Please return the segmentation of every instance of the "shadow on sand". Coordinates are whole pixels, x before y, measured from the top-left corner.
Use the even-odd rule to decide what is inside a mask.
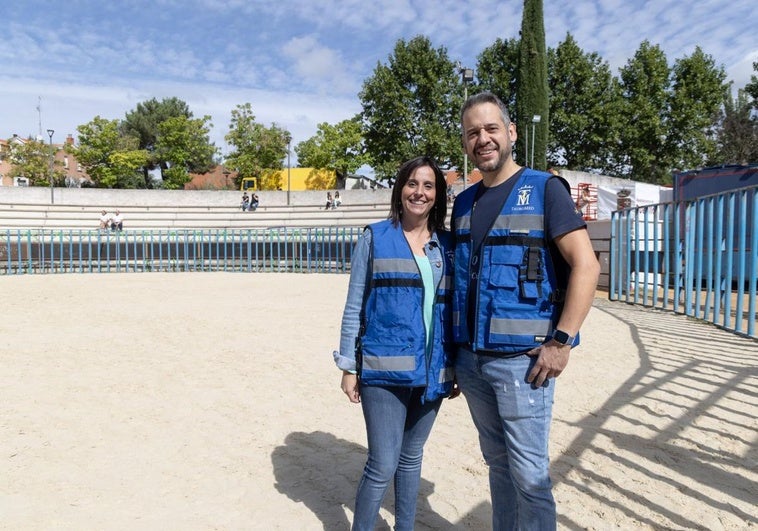
[[[318,431],[310,433],[294,432],[288,435],[283,444],[273,451],[272,458],[277,490],[296,502],[305,504],[322,522],[324,531],[349,530],[356,488],[366,459],[366,448],[328,433]],[[474,530],[487,529],[491,511],[489,503],[483,503],[456,522],[450,522],[433,511],[427,499],[434,491],[435,485],[422,477],[417,510],[416,529],[448,531],[464,529]],[[391,488],[385,497],[383,507],[392,513],[394,504]],[[384,530],[393,528],[390,521],[382,521],[381,516],[376,529]]]

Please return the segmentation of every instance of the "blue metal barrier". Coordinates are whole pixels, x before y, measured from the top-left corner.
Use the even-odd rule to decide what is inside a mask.
[[[354,245],[362,231],[361,227],[320,227],[314,228],[249,229],[243,230],[126,230],[121,232],[106,230],[0,230],[0,274],[137,272],[161,271],[166,272],[191,271],[287,272],[320,273],[349,273],[351,256]]]
[[[669,310],[707,321],[729,330],[756,338],[756,293],[758,272],[758,187],[751,187],[702,197],[689,201],[632,208],[614,212],[611,221],[610,278],[610,299]]]

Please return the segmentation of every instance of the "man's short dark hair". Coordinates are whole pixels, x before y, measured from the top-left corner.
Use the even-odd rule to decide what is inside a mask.
[[[507,125],[511,122],[508,110],[505,104],[494,93],[487,91],[471,95],[463,104],[460,115],[461,126],[463,126],[463,116],[468,110],[477,105],[487,103],[491,103],[497,106],[500,110],[504,124]]]

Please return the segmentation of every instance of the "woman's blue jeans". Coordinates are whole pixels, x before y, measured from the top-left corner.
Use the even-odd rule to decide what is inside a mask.
[[[422,403],[423,388],[412,388],[389,386],[361,386],[361,401],[366,425],[368,446],[368,458],[357,490],[353,531],[373,531],[382,502],[391,481],[394,477],[395,503],[395,531],[413,530],[419,488],[424,445],[430,433],[443,399]]]
[[[475,354],[463,348],[459,348],[456,360],[456,375],[459,386],[467,402],[475,425],[478,431],[481,450],[489,469],[494,531],[519,530],[532,530],[549,531],[556,529],[556,510],[549,473],[548,445],[555,381],[549,379],[541,388],[536,388],[525,380],[537,359],[526,355],[504,358]]]

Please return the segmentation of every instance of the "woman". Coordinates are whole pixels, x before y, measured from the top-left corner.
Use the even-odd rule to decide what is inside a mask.
[[[356,496],[353,531],[373,530],[383,498],[393,478],[395,483],[395,530],[413,530],[424,445],[429,435],[443,398],[451,394],[453,388],[452,355],[454,351],[450,335],[450,280],[452,273],[450,234],[443,229],[446,213],[446,184],[442,172],[430,157],[418,157],[407,162],[400,168],[392,191],[390,212],[387,220],[369,225],[359,240],[353,254],[349,289],[342,321],[340,352],[335,352],[336,365],[343,370],[341,388],[352,403],[361,403],[367,430],[368,457]]]

